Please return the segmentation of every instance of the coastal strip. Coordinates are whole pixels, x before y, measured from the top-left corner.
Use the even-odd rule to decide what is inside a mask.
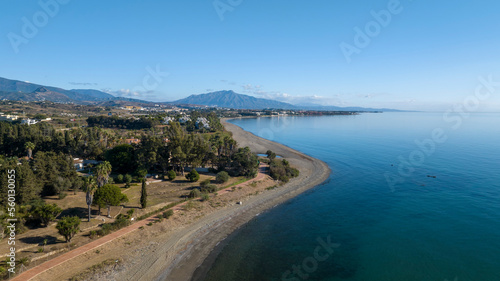
[[[281,187],[259,195],[251,197],[242,204],[218,211],[201,219],[201,224],[208,227],[201,232],[199,222],[191,225],[181,232],[186,234],[175,244],[184,246],[183,251],[169,261],[167,252],[156,251],[164,257],[159,258],[149,267],[147,271],[137,275],[128,276],[128,280],[195,280],[204,276],[208,270],[212,261],[206,259],[221,241],[225,239],[232,233],[260,213],[286,201],[324,182],[329,177],[330,169],[327,164],[320,160],[309,156],[284,145],[264,139],[244,130],[238,126],[230,123],[225,119],[220,121],[228,131],[232,132],[234,138],[240,147],[248,146],[255,153],[265,153],[268,149],[287,159],[291,165],[299,169],[300,175]],[[167,248],[178,235],[174,235],[163,244]],[[170,251],[178,247],[172,247]]]

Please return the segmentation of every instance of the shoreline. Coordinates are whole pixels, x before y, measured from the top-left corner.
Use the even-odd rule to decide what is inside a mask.
[[[159,265],[156,261],[148,273],[158,272],[152,280],[188,280],[197,281],[203,279],[218,255],[232,235],[236,235],[239,229],[257,215],[269,210],[276,206],[285,202],[308,190],[321,184],[328,179],[331,171],[327,164],[320,160],[312,157],[279,143],[264,139],[244,130],[239,126],[226,122],[230,119],[221,119],[222,126],[233,134],[233,138],[238,142],[239,147],[249,146],[253,153],[264,153],[269,149],[288,160],[290,164],[299,169],[300,175],[281,187],[260,195],[254,196],[245,201],[243,205],[227,210],[222,210],[201,219],[209,227],[200,234],[195,229],[181,239],[189,241],[184,250],[175,257],[168,266],[163,265],[162,269],[158,269]],[[138,280],[149,280],[146,276],[153,277],[153,275],[147,274]]]

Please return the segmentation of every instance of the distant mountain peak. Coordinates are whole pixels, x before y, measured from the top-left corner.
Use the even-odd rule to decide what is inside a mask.
[[[252,96],[235,93],[233,90],[220,90],[222,91],[210,92],[204,94],[192,95],[186,98],[175,101],[172,103],[179,104],[201,105],[218,107],[240,109],[292,109],[296,106],[286,103],[273,100],[258,98]]]

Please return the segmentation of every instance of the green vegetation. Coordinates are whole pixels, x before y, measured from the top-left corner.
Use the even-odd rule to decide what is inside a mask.
[[[112,128],[135,129],[152,128],[156,123],[151,119],[146,117],[142,117],[138,120],[130,119],[119,118],[116,116],[108,117],[102,116],[88,117],[87,122],[89,127]]]
[[[141,196],[140,201],[141,206],[143,209],[147,207],[147,195],[146,182],[144,179],[142,182],[141,192]]]
[[[190,181],[191,182],[197,182],[199,180],[200,176],[198,172],[193,168],[186,176],[186,179]]]
[[[224,171],[220,171],[222,172],[217,173],[216,178],[216,182],[220,184],[222,183],[226,183],[229,179],[230,177],[228,173]]]
[[[290,178],[296,177],[299,175],[299,171],[295,168],[291,167],[286,159],[281,160],[281,161],[277,159],[273,159],[270,163],[270,176],[274,179],[283,182],[288,182]]]
[[[115,181],[118,183],[123,183],[124,181],[124,176],[121,174],[120,174],[116,176]]]
[[[204,193],[213,193],[217,191],[217,186],[216,186],[212,184],[207,184],[209,185],[206,185],[202,187],[201,188],[201,192]]]
[[[201,193],[199,189],[196,188],[192,190],[191,191],[188,196],[190,198],[195,198],[200,197]]]
[[[100,207],[107,207],[108,211],[106,216],[110,217],[110,206],[117,206],[121,203],[129,201],[126,195],[121,193],[121,189],[115,185],[107,184],[96,190],[94,197],[94,204]]]
[[[205,193],[202,193],[201,197],[201,201],[204,202],[209,200],[210,198],[209,194]]]
[[[66,242],[70,242],[71,240],[74,236],[79,230],[80,220],[81,219],[76,216],[72,216],[74,217],[65,217],[58,222],[56,227],[61,235],[65,237],[66,241]]]
[[[174,213],[175,212],[171,209],[166,211],[163,213],[163,218],[167,219],[171,217]]]
[[[177,176],[175,172],[172,170],[171,170],[167,172],[167,176],[170,181],[173,181],[176,177]]]
[[[31,217],[35,220],[39,222],[42,226],[46,227],[48,226],[50,222],[54,221],[59,214],[61,214],[62,210],[63,209],[59,208],[56,204],[53,204],[49,205],[42,201],[42,204],[38,205],[34,205],[30,211]]]

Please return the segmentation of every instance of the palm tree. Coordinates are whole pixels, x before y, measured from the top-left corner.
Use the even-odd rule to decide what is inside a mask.
[[[109,177],[109,176],[112,170],[112,166],[111,165],[108,161],[104,161],[104,162],[96,166],[95,170],[96,174],[96,179],[98,188],[102,187],[103,186],[108,183]]]
[[[84,182],[83,189],[86,193],[86,202],[88,206],[88,220],[90,223],[91,213],[91,207],[93,199],[93,194],[97,188],[97,184],[96,180],[94,176],[84,177]]]
[[[28,158],[31,159],[32,157],[32,152],[35,147],[35,144],[31,142],[26,142],[25,145],[25,149],[26,149],[28,154]]]

